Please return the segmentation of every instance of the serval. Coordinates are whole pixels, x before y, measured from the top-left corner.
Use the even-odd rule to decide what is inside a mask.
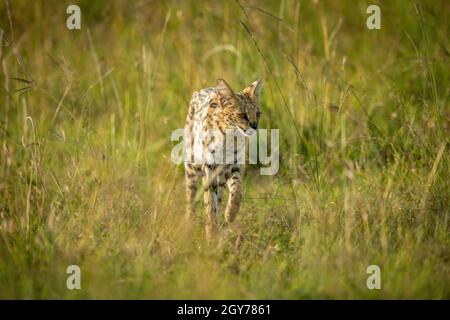
[[[217,229],[217,220],[225,183],[229,191],[229,196],[225,211],[225,223],[229,224],[234,220],[240,208],[242,197],[242,180],[241,176],[242,162],[238,162],[236,158],[245,148],[245,144],[236,143],[236,139],[243,140],[256,132],[261,114],[259,104],[259,97],[262,85],[262,80],[257,80],[236,94],[223,79],[218,79],[216,87],[205,88],[193,93],[189,106],[185,127],[185,156],[185,172],[186,184],[187,216],[192,217],[198,189],[197,185],[201,176],[203,181],[203,194],[206,211],[206,236],[209,241]],[[223,151],[225,149],[226,161],[222,161]],[[226,140],[231,138],[232,142],[228,144]],[[228,161],[231,153],[232,161]],[[197,156],[200,151],[201,156]]]

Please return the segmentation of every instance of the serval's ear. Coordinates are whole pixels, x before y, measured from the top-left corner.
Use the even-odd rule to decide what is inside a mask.
[[[251,99],[258,100],[259,96],[262,86],[263,82],[262,78],[260,78],[248,86],[243,90],[243,93],[251,98]]]
[[[218,79],[217,84],[217,92],[221,106],[226,106],[226,102],[231,100],[234,96],[234,93],[230,86],[226,83],[226,81],[222,79]]]

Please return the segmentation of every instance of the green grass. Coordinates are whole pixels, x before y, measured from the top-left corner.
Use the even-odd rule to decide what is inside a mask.
[[[8,1],[0,3],[0,25],[2,38],[0,84],[0,298],[278,298],[450,298],[449,175],[449,29],[447,1],[391,1],[381,3],[382,30],[366,29],[366,1],[239,1],[210,2],[78,1],[82,11],[82,29],[70,32],[65,26],[67,4],[62,1]],[[260,176],[257,168],[249,168],[245,178],[243,206],[231,233],[218,245],[207,247],[204,238],[202,211],[191,226],[183,220],[185,208],[183,168],[170,162],[170,132],[183,126],[191,93],[224,77],[237,90],[263,74],[266,81],[261,100],[263,128],[280,128],[280,172],[274,176]],[[366,289],[366,267],[372,264],[381,266],[382,290]],[[66,289],[66,267],[73,264],[80,265],[82,291]],[[229,50],[210,51],[229,44]]]

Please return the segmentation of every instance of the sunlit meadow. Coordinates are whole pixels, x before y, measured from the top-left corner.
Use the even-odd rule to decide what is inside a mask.
[[[308,299],[313,298],[450,298],[449,227],[450,188],[449,135],[450,131],[449,82],[449,1],[123,1],[49,1],[1,0],[0,11],[0,298],[40,298],[118,298],[137,299],[178,298]],[[232,228],[212,245],[205,243],[203,209],[192,223],[185,220],[184,166],[171,163],[171,131],[183,127],[192,91],[215,84],[222,77],[238,90],[262,75],[266,81],[261,95],[262,118],[260,128],[280,128],[280,170],[275,176],[261,176],[257,166],[246,167],[243,206]],[[78,4],[81,9],[81,30],[69,30],[66,26],[68,4]],[[375,2],[381,9],[381,30],[368,30],[366,8]],[[66,286],[68,265],[79,265],[81,272],[81,290],[69,290]],[[366,285],[368,265],[381,267],[381,290],[369,290]]]

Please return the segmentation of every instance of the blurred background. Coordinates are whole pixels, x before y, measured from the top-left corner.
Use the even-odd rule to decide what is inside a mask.
[[[355,298],[450,298],[449,209],[450,205],[448,140],[450,124],[449,91],[449,3],[445,1],[125,1],[1,1],[0,6],[0,298],[61,298],[233,298],[256,299]],[[171,163],[171,131],[183,127],[192,91],[215,85],[217,78],[225,78],[236,91],[263,75],[265,82],[261,98],[261,128],[280,128],[280,172],[274,176],[260,176],[256,166],[250,166],[244,179],[244,203],[233,227],[213,248],[205,245],[203,210],[199,208],[198,219],[186,224],[183,166]],[[368,290],[366,267],[379,264],[382,276],[382,290]],[[66,289],[66,267],[77,264],[81,270],[81,290]],[[368,30],[366,8],[373,3],[381,7],[381,30]],[[81,8],[81,30],[68,30],[66,8],[73,3]]]

